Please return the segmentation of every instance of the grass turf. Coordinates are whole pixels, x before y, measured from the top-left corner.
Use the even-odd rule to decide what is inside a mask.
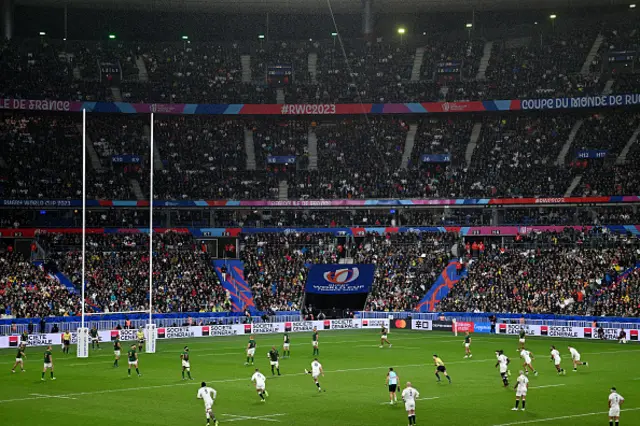
[[[43,347],[27,348],[26,372],[11,374],[16,349],[0,350],[0,411],[0,423],[4,426],[22,425],[73,426],[78,425],[113,426],[114,422],[141,425],[205,425],[204,404],[194,397],[202,379],[219,392],[213,408],[221,424],[328,425],[401,425],[408,424],[403,404],[389,405],[385,378],[388,367],[395,367],[403,386],[408,379],[421,394],[417,403],[417,424],[500,426],[526,424],[560,425],[608,425],[607,400],[610,386],[615,386],[626,399],[621,416],[621,424],[640,425],[640,373],[637,369],[640,352],[639,344],[620,345],[614,342],[548,338],[528,338],[527,346],[535,355],[534,366],[539,372],[538,378],[531,375],[526,412],[513,412],[515,393],[512,387],[503,388],[495,363],[494,350],[501,349],[511,358],[512,386],[522,363],[517,354],[517,336],[473,335],[473,359],[464,359],[463,338],[440,332],[395,331],[388,335],[394,347],[380,349],[378,330],[320,332],[320,359],[326,374],[320,384],[327,391],[319,394],[310,376],[303,374],[313,358],[310,333],[292,333],[292,357],[280,361],[281,377],[272,378],[266,354],[273,344],[281,351],[282,335],[257,335],[256,365],[267,377],[268,401],[262,405],[250,381],[254,367],[244,366],[247,336],[158,341],[157,354],[140,354],[140,370],[144,377],[127,377],[126,348],[118,368],[113,368],[112,343],[103,341],[101,350],[91,351],[89,359],[77,359],[74,354],[65,356],[54,346],[54,364],[57,381],[40,382]],[[437,353],[445,362],[454,384],[436,383],[432,353]],[[193,381],[181,382],[180,354],[184,345],[190,346]],[[590,366],[572,373],[567,344],[574,344]],[[551,343],[561,350],[566,376],[557,376],[548,355]]]

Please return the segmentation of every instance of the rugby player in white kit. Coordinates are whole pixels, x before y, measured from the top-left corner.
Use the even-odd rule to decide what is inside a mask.
[[[266,378],[263,374],[258,371],[260,370],[256,368],[254,373],[252,377],[251,376],[251,381],[255,383],[255,387],[257,392],[261,399],[261,402],[266,402],[264,398],[269,396],[266,390]]]
[[[608,400],[609,410],[609,426],[619,426],[620,407],[624,402],[624,398],[619,394],[617,392],[616,388],[612,386]]]
[[[201,387],[197,393],[197,399],[201,399],[204,401],[206,417],[207,421],[207,425],[209,425],[212,417],[214,426],[218,426],[219,422],[215,417],[215,415],[212,410],[212,407],[217,394],[216,390],[212,388],[207,386],[205,382],[201,382]]]
[[[562,375],[566,374],[565,370],[561,368],[561,357],[559,351],[552,344],[551,349],[551,360],[553,361],[558,374],[558,375]]]
[[[573,347],[572,346],[568,346],[568,348],[570,352],[573,364],[573,372],[577,372],[577,366],[580,365],[588,366],[588,362],[584,361],[581,361],[581,356],[579,352]]]
[[[522,401],[522,411],[525,411],[526,401],[526,397],[528,389],[528,385],[529,381],[524,372],[524,371],[520,370],[518,378],[516,380],[516,384],[514,388],[516,391],[516,399],[515,406],[511,411],[517,411],[519,406],[520,400]]]
[[[322,366],[319,362],[317,358],[315,358],[313,362],[311,364],[311,371],[309,371],[305,369],[305,374],[311,374],[315,384],[316,384],[319,393],[322,391],[320,384],[318,380],[318,379],[321,374],[324,378],[324,374]]]
[[[411,386],[411,382],[407,382],[405,388],[402,393],[402,398],[405,403],[405,408],[407,412],[409,422],[409,426],[416,425],[416,416],[415,411],[416,405],[415,401],[419,396],[419,392]]]
[[[533,353],[523,348],[520,352],[520,356],[523,360],[524,371],[525,375],[528,375],[528,371],[529,369],[533,372],[535,376],[538,376],[538,372],[534,369],[532,365]]]

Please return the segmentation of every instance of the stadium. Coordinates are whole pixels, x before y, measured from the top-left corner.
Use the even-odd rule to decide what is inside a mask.
[[[128,423],[144,425],[385,425],[442,424],[468,426],[640,424],[640,345],[640,13],[632,0],[297,0],[223,1],[171,0],[0,0],[0,365],[0,424],[46,426]]]

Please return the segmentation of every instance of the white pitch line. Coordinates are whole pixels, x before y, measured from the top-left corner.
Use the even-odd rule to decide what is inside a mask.
[[[70,397],[66,396],[50,395],[46,395],[34,393],[33,393],[29,395],[36,396],[42,398],[48,398],[67,399],[76,400],[77,398]]]
[[[280,422],[280,419],[271,419],[270,417],[282,416],[287,415],[284,413],[279,413],[275,414],[269,414],[261,416],[244,416],[229,414],[221,414],[221,416],[233,417],[224,421],[231,422],[249,420],[259,420],[273,422]]]
[[[533,389],[549,388],[554,387],[559,387],[567,385],[565,384],[551,384],[551,385],[533,386],[529,387]]]
[[[602,411],[600,412],[596,412],[580,414],[563,416],[530,420],[499,424],[493,425],[494,426],[508,426],[537,423],[548,422],[559,420],[568,419],[598,415],[603,415],[608,414],[608,411]],[[623,409],[622,412],[629,411],[635,411],[640,410],[640,407],[637,408]]]
[[[139,390],[152,389],[190,385],[195,383],[175,383],[160,385],[126,388],[113,389],[75,393],[60,395],[58,396],[80,396],[133,391]],[[326,371],[329,373],[336,373],[373,370],[386,369],[388,365],[383,366],[369,367]],[[495,358],[479,359],[447,362],[447,365],[495,361]],[[32,397],[30,398],[20,398],[0,400],[0,404],[4,403],[26,401],[30,400],[43,399],[43,397]],[[217,383],[222,383],[244,381],[249,381],[245,378],[236,378],[232,379],[210,380],[206,382]],[[619,352],[640,352],[636,350],[627,350],[625,351],[613,351],[589,353],[583,353],[583,355],[602,355]],[[397,368],[433,366],[431,363],[427,364],[421,364],[411,364],[394,366]],[[283,377],[292,376],[302,376],[306,373],[294,373],[290,374],[284,374]]]

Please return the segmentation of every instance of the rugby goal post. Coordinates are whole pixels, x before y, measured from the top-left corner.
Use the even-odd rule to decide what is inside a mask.
[[[83,326],[77,329],[77,358],[88,358],[89,354],[89,328]]]
[[[453,328],[454,336],[458,337],[457,322],[455,318],[452,319],[452,324]]]
[[[85,290],[86,286],[85,277],[86,238],[86,109],[82,109],[82,114],[82,251],[81,270],[82,274],[81,283],[81,325],[77,331],[77,358],[88,358],[89,354],[89,329],[85,325]]]

